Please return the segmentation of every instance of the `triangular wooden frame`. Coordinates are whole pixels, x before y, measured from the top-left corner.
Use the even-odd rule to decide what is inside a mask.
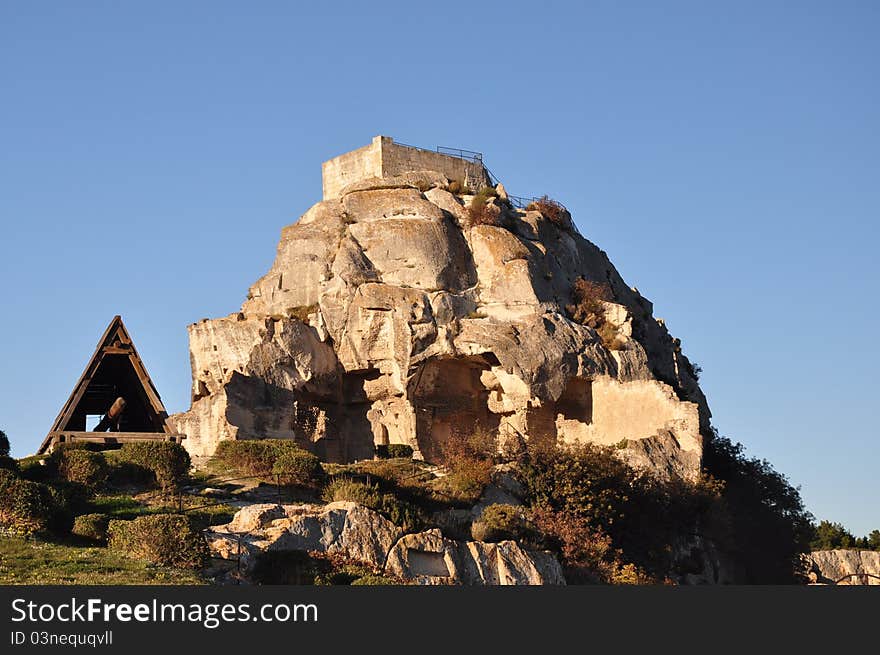
[[[156,415],[161,419],[164,432],[156,432],[156,438],[161,439],[172,433],[166,421],[168,414],[123,322],[121,316],[117,315],[112,320],[103,334],[95,350],[67,401],[56,418],[49,432],[38,450],[38,455],[47,452],[57,434],[65,431],[86,391],[93,377],[96,373],[105,355],[111,354],[116,355],[124,354],[128,356],[148,401]],[[120,433],[114,433],[105,436],[115,436]]]

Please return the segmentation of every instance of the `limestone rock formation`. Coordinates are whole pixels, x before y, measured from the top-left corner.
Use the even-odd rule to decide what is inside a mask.
[[[404,536],[401,530],[375,511],[350,502],[336,502],[325,505],[291,505],[257,504],[240,509],[229,524],[212,527],[206,534],[212,555],[220,559],[238,560],[244,576],[251,574],[263,553],[317,552],[341,555],[402,579],[424,584],[487,585],[520,585],[565,584],[560,565],[550,552],[528,552],[511,540],[498,543],[460,542],[444,538],[437,529]]]
[[[352,502],[335,502],[325,505],[284,505],[262,504],[249,506],[239,510],[229,524],[213,527],[206,534],[213,555],[223,559],[241,558],[242,567],[246,572],[253,566],[255,558],[262,552],[314,551],[339,554],[377,568],[383,567],[388,552],[402,535],[400,529],[376,512]]]
[[[386,572],[423,585],[461,584],[466,585],[556,585],[565,584],[561,566],[552,554],[542,551],[526,551],[514,541],[504,541],[497,543],[471,542],[459,542],[444,538],[439,529],[431,529],[424,532],[406,535],[396,543],[387,557]]]
[[[880,585],[880,552],[875,551],[843,549],[814,551],[805,555],[804,560],[807,576],[810,582],[822,584],[863,585]]]
[[[703,435],[708,432],[710,413],[693,368],[661,320],[653,317],[651,303],[625,283],[604,252],[577,232],[569,216],[517,209],[503,196],[490,200],[502,217],[504,226],[472,224],[467,208],[473,199],[439,170],[413,171],[360,179],[346,171],[347,187],[335,179],[324,184],[335,193],[312,207],[297,222],[283,229],[273,267],[252,286],[239,314],[198,323],[189,327],[193,382],[191,410],[170,418],[193,457],[211,455],[221,439],[292,438],[328,461],[348,461],[372,456],[375,444],[410,444],[421,458],[434,459],[446,444],[480,425],[506,440],[547,439],[617,445],[621,456],[664,475],[694,476],[699,472]],[[574,321],[568,309],[578,277],[606,286],[610,295],[600,302],[605,333]],[[408,152],[407,164],[418,165],[416,156]],[[435,152],[425,162],[439,161]]]

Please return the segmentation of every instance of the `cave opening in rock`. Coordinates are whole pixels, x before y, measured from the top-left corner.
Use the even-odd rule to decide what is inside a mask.
[[[590,425],[593,421],[593,405],[592,384],[590,380],[579,378],[572,378],[568,383],[556,404],[556,410],[566,420],[573,420]]]
[[[481,381],[481,374],[491,368],[485,359],[479,357],[451,359],[433,359],[424,364],[415,376],[409,391],[409,396],[416,412],[416,431],[419,449],[426,460],[435,461],[442,459],[444,449],[452,440],[466,437],[479,428],[495,433],[498,427],[499,417],[488,410],[489,391]]]

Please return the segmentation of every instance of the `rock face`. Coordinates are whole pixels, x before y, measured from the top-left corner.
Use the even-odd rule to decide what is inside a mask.
[[[814,551],[804,556],[808,579],[813,583],[826,584],[859,585],[880,585],[880,551],[837,549],[824,551]]]
[[[191,410],[170,418],[194,457],[211,455],[220,439],[293,438],[329,462],[371,457],[377,444],[404,443],[428,460],[437,456],[445,444],[480,425],[509,440],[547,439],[617,445],[622,457],[663,474],[697,475],[710,414],[691,365],[660,319],[652,317],[652,304],[624,282],[604,252],[576,232],[567,214],[561,218],[517,209],[499,197],[489,202],[500,209],[503,227],[470,223],[467,207],[474,196],[451,193],[461,188],[436,171],[411,171],[404,174],[358,180],[308,210],[295,224],[283,228],[273,268],[252,286],[240,313],[189,326],[193,382]],[[616,334],[612,345],[593,328],[573,321],[567,309],[578,277],[608,286],[610,299],[601,303],[605,324]]]
[[[389,573],[425,585],[461,584],[468,585],[556,585],[565,584],[561,568],[557,560],[549,552],[526,552],[515,541],[504,541],[497,543],[471,542],[459,542],[444,538],[437,528],[420,533],[406,535],[396,543],[388,556],[385,570]]]
[[[351,502],[335,502],[324,506],[257,504],[240,509],[228,525],[212,527],[206,534],[213,556],[223,559],[240,559],[241,569],[246,576],[253,571],[263,553],[318,552],[341,555],[400,578],[422,584],[491,585],[522,585],[565,584],[560,565],[550,553],[526,551],[513,541],[497,543],[459,542],[444,538],[437,529],[404,536],[399,528],[374,511]]]

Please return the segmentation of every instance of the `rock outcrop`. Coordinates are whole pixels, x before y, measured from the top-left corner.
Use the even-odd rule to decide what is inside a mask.
[[[808,580],[813,583],[820,584],[865,585],[880,585],[880,552],[876,551],[843,549],[814,551],[803,556]]]
[[[461,542],[444,538],[439,529],[432,529],[424,532],[406,535],[396,543],[387,557],[386,572],[422,585],[439,585],[452,584],[475,585],[560,585],[565,583],[560,564],[551,553],[542,551],[526,551],[514,541],[504,541],[497,543],[474,542]]]
[[[485,585],[524,585],[565,584],[560,564],[549,552],[525,550],[512,540],[498,543],[460,542],[444,538],[437,529],[404,536],[401,530],[377,512],[350,502],[336,502],[325,505],[292,505],[258,504],[240,509],[229,524],[213,527],[205,532],[213,557],[240,562],[239,568],[245,577],[251,574],[266,554],[315,552],[340,555],[401,579],[421,584]]]
[[[460,188],[435,171],[414,171],[399,176],[359,180],[308,210],[295,224],[283,228],[273,268],[252,286],[239,314],[198,323],[189,327],[193,382],[191,410],[170,418],[193,457],[211,455],[220,439],[293,438],[327,461],[349,461],[372,456],[375,444],[411,444],[418,456],[431,460],[452,440],[480,425],[510,440],[547,439],[617,445],[621,456],[664,475],[698,475],[704,434],[708,431],[710,414],[693,368],[661,320],[652,317],[652,304],[624,282],[603,251],[576,232],[566,212],[561,218],[533,210],[519,210],[500,198],[490,200],[505,227],[471,223],[467,208],[474,197],[450,192]],[[574,321],[567,309],[578,277],[607,286],[610,298],[601,302],[604,322],[614,333],[613,342],[593,328]]]

